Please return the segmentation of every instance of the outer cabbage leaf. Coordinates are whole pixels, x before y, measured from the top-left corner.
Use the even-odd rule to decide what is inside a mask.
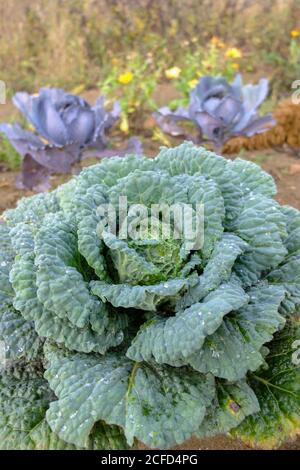
[[[258,193],[265,196],[271,197],[277,194],[277,190],[276,185],[274,180],[272,176],[264,171],[257,165],[255,163],[238,158],[233,161],[228,162],[230,169],[234,171],[238,176],[240,183],[240,185],[246,194],[253,192]]]
[[[76,229],[71,220],[65,219],[60,213],[53,216],[49,216],[45,217],[43,225],[38,232],[35,238],[35,252],[36,254],[35,263],[37,267],[37,277],[38,297],[40,302],[42,302],[46,309],[53,311],[58,316],[62,318],[67,317],[70,322],[79,328],[87,325],[90,315],[99,308],[99,302],[90,294],[87,283],[84,279],[85,270],[83,265],[83,274],[79,271],[81,260],[77,250],[77,244]]]
[[[197,148],[190,142],[185,142],[173,149],[163,147],[155,161],[155,165],[172,175],[185,174],[191,174],[200,173],[216,182],[221,190],[225,202],[226,216],[225,225],[238,215],[242,207],[243,201],[243,197],[248,194],[252,190],[260,194],[268,196],[272,195],[276,193],[276,189],[273,178],[253,163],[239,160],[235,162],[230,162],[203,148]]]
[[[251,446],[269,449],[277,447],[288,438],[294,438],[299,434],[300,416],[300,377],[299,354],[299,345],[300,331],[299,320],[289,322],[286,327],[275,339],[269,346],[270,352],[267,358],[268,369],[263,369],[251,377],[251,386],[255,393],[258,399],[260,407],[260,411],[252,416],[250,416],[236,429],[232,433],[233,437],[238,437]]]
[[[165,302],[178,299],[180,294],[191,285],[195,284],[195,276],[192,275],[188,278],[183,278],[171,279],[171,280],[153,285],[139,286],[141,285],[132,286],[128,284],[109,284],[102,281],[91,281],[91,291],[96,295],[104,302],[108,302],[115,307],[134,308],[149,311],[156,311],[159,305]]]
[[[54,213],[58,211],[59,207],[56,195],[56,191],[49,193],[43,193],[32,196],[31,197],[23,198],[18,202],[16,209],[12,209],[5,211],[3,217],[7,222],[9,226],[13,226],[21,222],[25,222],[29,223],[40,224],[45,216],[50,213]]]
[[[293,255],[300,251],[300,215],[299,211],[289,206],[283,206],[281,209],[286,218],[286,227],[288,235],[284,242],[289,254]]]
[[[252,194],[244,199],[244,207],[238,217],[231,226],[231,230],[247,242],[250,246],[248,251],[241,255],[235,265],[234,269],[245,285],[252,285],[258,281],[263,272],[271,268],[275,267],[283,261],[287,253],[283,240],[287,235],[285,228],[285,218],[280,209],[279,205],[273,200],[257,194]]]
[[[0,311],[6,307],[12,304],[14,293],[11,285],[9,281],[9,275],[12,264],[14,257],[14,252],[11,243],[9,235],[9,231],[8,227],[4,224],[0,224]]]
[[[25,357],[29,360],[35,359],[41,352],[41,341],[34,330],[33,323],[24,319],[19,312],[13,308],[14,295],[14,291],[9,279],[10,273],[15,255],[11,242],[9,228],[1,223],[0,228],[0,338],[4,342],[6,359],[14,360]]]
[[[236,283],[232,281],[221,285],[218,289],[211,293],[200,303],[195,304],[183,311],[179,311],[176,316],[167,318],[161,317],[150,320],[148,324],[143,325],[135,339],[127,352],[127,356],[136,361],[150,361],[154,360],[158,363],[164,363],[177,366],[184,364],[189,364],[189,356],[200,351],[207,336],[212,334],[218,329],[222,322],[225,315],[243,306],[248,301],[248,297],[240,286]],[[176,334],[180,331],[180,335]]]
[[[75,450],[76,446],[67,443],[61,439],[52,431],[45,419],[45,414],[49,404],[55,397],[49,387],[48,383],[39,375],[32,372],[26,376],[23,375],[21,380],[13,375],[9,371],[2,373],[0,381],[0,448],[5,450]],[[96,423],[87,441],[86,449],[127,449],[127,444],[121,429],[115,426],[109,426],[100,422]]]
[[[216,332],[206,338],[206,340],[201,350],[189,358],[188,362],[194,368],[202,373],[212,372],[215,376],[224,378],[231,381],[238,380],[244,377],[248,371],[253,371],[259,368],[264,362],[264,357],[261,351],[262,346],[271,340],[275,332],[283,327],[285,323],[285,319],[278,313],[280,305],[285,295],[285,290],[280,286],[269,286],[263,284],[252,288],[247,292],[250,297],[249,303],[239,309],[226,317],[221,325]]]
[[[45,376],[58,397],[58,401],[52,402],[47,413],[47,420],[53,431],[66,441],[84,447],[93,425],[100,419],[123,427],[129,444],[133,444],[134,436],[149,446],[162,448],[181,443],[192,435],[198,428],[205,415],[205,411],[214,395],[214,381],[211,375],[206,376],[189,370],[166,367],[158,367],[154,368],[150,365],[135,363],[116,353],[103,357],[79,354],[67,355],[52,348],[47,354],[49,362]]]
[[[21,314],[11,307],[7,307],[2,313],[0,311],[0,338],[5,342],[5,351],[6,359],[16,360],[25,357],[29,360],[33,360],[40,357],[42,349],[42,341],[35,332],[33,323],[25,320],[21,315]]]
[[[216,395],[211,405],[208,409],[206,416],[201,425],[200,430],[196,433],[197,437],[208,437],[227,432],[236,427],[248,416],[259,411],[259,403],[252,389],[247,385],[246,381],[240,381],[233,383],[222,381],[216,381]]]
[[[300,305],[300,253],[290,257],[283,263],[274,270],[269,273],[266,278],[270,284],[281,286],[285,288],[287,293],[286,297],[283,302],[281,307],[281,311],[283,315],[288,315],[293,314]]]
[[[121,316],[116,314],[105,306],[99,303],[99,308],[90,315],[89,322],[85,327],[79,328],[74,325],[65,317],[61,317],[57,315],[51,310],[45,308],[38,298],[37,294],[35,256],[34,253],[34,239],[32,230],[27,224],[19,224],[16,228],[12,230],[12,239],[15,248],[18,255],[12,269],[10,274],[13,287],[15,292],[14,307],[21,312],[23,317],[27,320],[34,321],[34,326],[39,336],[53,339],[59,343],[64,343],[68,348],[84,352],[94,351],[104,353],[110,347],[117,346],[123,341],[123,330],[127,325],[127,314]]]
[[[177,306],[178,310],[187,307],[201,300],[212,291],[219,287],[222,282],[228,281],[232,273],[232,268],[238,256],[242,254],[247,249],[248,245],[245,241],[233,234],[225,232],[220,240],[216,243],[210,258],[204,269],[202,274],[199,276],[196,284],[188,289],[178,302]]]

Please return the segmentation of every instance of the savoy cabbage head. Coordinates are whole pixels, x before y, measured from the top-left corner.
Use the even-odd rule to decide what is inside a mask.
[[[199,437],[228,432],[258,446],[273,447],[296,435],[300,420],[300,377],[296,345],[300,335],[297,311],[300,305],[300,212],[288,206],[281,206],[273,199],[276,189],[273,179],[254,164],[239,159],[230,161],[188,143],[172,149],[163,148],[154,160],[130,155],[124,158],[113,157],[83,170],[81,174],[53,192],[21,200],[17,208],[4,212],[0,229],[0,335],[3,342],[5,360],[2,367],[0,385],[0,444],[2,448],[63,449],[125,449],[140,441],[153,448],[167,448],[183,442],[193,435]],[[198,207],[202,207],[202,242],[195,238],[177,237],[175,216],[169,217],[172,230],[169,237],[160,237],[164,223],[161,211],[151,216],[157,231],[155,237],[145,222],[151,208],[157,204],[174,205],[182,209],[189,206],[189,219],[196,222]],[[101,208],[119,209],[121,195],[128,203],[127,217],[123,220],[119,212],[112,231]],[[123,237],[125,219],[130,228]],[[130,210],[140,208],[139,216]]]

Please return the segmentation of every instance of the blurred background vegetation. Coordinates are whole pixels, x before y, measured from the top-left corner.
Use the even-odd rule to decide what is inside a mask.
[[[190,90],[204,74],[222,75],[230,81],[239,70],[246,80],[254,82],[263,76],[269,78],[271,93],[263,111],[270,111],[279,99],[291,94],[291,83],[300,76],[300,0],[265,0],[261,2],[253,0],[112,0],[11,0],[7,2],[0,0],[0,79],[6,82],[9,98],[17,91],[37,92],[41,86],[61,87],[75,94],[82,94],[89,99],[100,93],[107,95],[108,105],[117,98],[121,101],[122,111],[119,129],[123,134],[147,132],[147,118],[156,107],[167,104],[172,107],[186,104]],[[152,137],[164,143],[164,137],[160,131],[152,128]],[[5,144],[1,143],[0,160],[8,153]],[[14,155],[12,168],[19,163]],[[89,90],[95,90],[94,94],[88,95]],[[15,114],[7,119],[15,120]]]
[[[22,89],[35,92],[41,85],[61,86],[70,89],[77,87],[94,87],[97,83],[108,80],[111,73],[126,70],[136,73],[142,66],[144,78],[154,73],[155,79],[164,78],[164,69],[177,66],[184,71],[188,67],[197,73],[206,72],[219,66],[224,71],[222,60],[217,56],[218,49],[238,47],[242,53],[242,57],[232,57],[235,68],[262,75],[267,73],[281,91],[290,87],[290,78],[300,73],[300,53],[297,34],[300,23],[300,0],[265,0],[261,2],[249,0],[142,0],[12,0],[8,2],[0,1],[0,61],[1,79],[7,83],[12,92]]]

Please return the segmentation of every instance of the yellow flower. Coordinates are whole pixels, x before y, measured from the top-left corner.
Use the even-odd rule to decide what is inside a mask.
[[[242,56],[242,52],[237,48],[230,48],[226,50],[225,56],[228,58],[232,58],[236,59],[237,58],[241,58]]]
[[[239,66],[240,67],[238,63],[232,63],[231,66],[234,70],[239,70]]]
[[[213,36],[210,41],[210,43],[214,46],[221,48],[224,48],[225,47],[225,43],[220,39],[216,36]]]
[[[181,71],[182,70],[178,67],[175,66],[171,68],[166,70],[165,73],[166,78],[170,80],[178,78],[180,75]]]
[[[125,85],[129,83],[133,80],[133,74],[129,71],[122,73],[118,78],[119,83]]]
[[[198,81],[197,79],[193,79],[189,81],[188,84],[189,88],[191,88],[191,89],[195,87],[196,87],[196,86],[198,82]]]
[[[300,34],[300,32],[297,30],[291,30],[290,33],[291,37],[294,38],[298,37]]]
[[[127,116],[122,116],[121,122],[120,125],[120,130],[126,134],[128,133],[129,129],[129,125],[128,121]]]

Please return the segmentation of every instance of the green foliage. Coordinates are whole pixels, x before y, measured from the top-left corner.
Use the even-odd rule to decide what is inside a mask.
[[[130,125],[134,124],[134,119],[140,121],[145,110],[152,109],[156,107],[152,97],[154,91],[157,85],[158,79],[160,75],[160,69],[153,62],[153,57],[150,52],[146,59],[139,54],[132,53],[127,56],[125,61],[123,60],[114,59],[112,67],[109,73],[104,79],[100,81],[98,85],[102,94],[110,96],[117,96],[120,103],[122,112],[120,128],[124,133],[128,133]]]
[[[300,306],[300,214],[296,209],[278,204],[273,198],[277,190],[272,177],[252,163],[238,159],[231,161],[187,142],[173,149],[163,148],[154,160],[138,156],[114,157],[88,168],[53,192],[21,200],[17,209],[5,211],[0,228],[0,337],[5,343],[7,361],[1,371],[0,392],[1,448],[46,448],[123,449],[135,445],[136,439],[153,448],[168,448],[181,443],[192,436],[209,436],[222,432],[233,432],[255,445],[272,446],[295,434],[299,426],[299,368],[292,353],[299,331],[294,322]],[[105,203],[118,210],[120,195],[127,197],[128,208],[143,204],[147,214],[155,204],[191,206],[190,218],[195,221],[197,205],[204,205],[203,243],[199,246],[197,237],[175,237],[173,230],[167,239],[158,236],[165,223],[161,212],[152,216],[158,231],[155,236],[145,223],[146,215],[129,213],[129,225],[138,228],[139,238],[133,230],[123,237],[123,218],[118,217],[115,231],[110,231],[101,209]],[[170,217],[171,228],[178,229],[175,218]]]
[[[188,104],[190,91],[196,86],[200,78],[207,75],[224,77],[227,81],[231,82],[240,67],[240,57],[227,57],[228,54],[236,55],[240,56],[242,53],[238,49],[227,46],[220,39],[213,37],[211,41],[204,47],[199,47],[193,52],[188,51],[181,62],[181,72],[178,79],[174,80],[175,87],[184,95],[182,99],[173,100],[170,104],[170,106],[173,110],[179,106],[185,106]]]
[[[292,322],[284,331],[277,335],[271,346],[267,361],[267,368],[263,369],[251,377],[251,385],[257,396],[260,406],[260,411],[252,416],[249,416],[238,428],[232,432],[233,436],[238,437],[250,445],[270,449],[277,447],[287,439],[296,437],[299,432],[300,398],[300,381],[299,348],[300,329],[299,319]],[[298,354],[296,350],[298,346]]]
[[[61,87],[71,90],[78,86],[89,87],[100,81],[102,83],[111,73],[111,60],[119,56],[126,65],[126,56],[134,50],[144,62],[150,52],[153,56],[153,63],[158,70],[176,65],[184,71],[188,61],[187,56],[201,57],[205,61],[209,57],[202,73],[209,74],[213,72],[206,67],[216,66],[217,52],[210,48],[209,41],[215,34],[227,44],[247,46],[247,57],[243,67],[248,71],[261,71],[266,55],[285,57],[285,62],[280,65],[280,74],[285,76],[285,71],[290,43],[289,31],[295,27],[295,20],[299,15],[299,5],[297,0],[265,0],[263,4],[250,2],[246,0],[235,2],[228,0],[215,0],[213,9],[209,0],[187,0],[186,5],[179,0],[167,0],[162,4],[142,0],[118,1],[100,0],[71,0],[64,2],[59,0],[28,2],[20,4],[20,0],[11,0],[9,5],[1,7],[0,22],[1,35],[0,44],[1,77],[15,92],[23,88],[33,93],[42,85]],[[185,78],[186,83],[198,77]],[[14,67],[17,61],[19,68]]]
[[[0,141],[0,164],[3,163],[10,169],[13,170],[20,168],[21,164],[21,157],[19,153],[14,149],[6,137],[1,136]]]

